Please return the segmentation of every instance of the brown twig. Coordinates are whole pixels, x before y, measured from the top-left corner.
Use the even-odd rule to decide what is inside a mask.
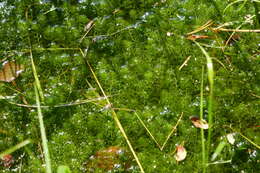
[[[212,31],[217,32],[221,31],[226,32],[246,32],[259,33],[260,31],[260,29],[255,30],[245,29],[234,29],[220,28],[212,28],[211,27]]]

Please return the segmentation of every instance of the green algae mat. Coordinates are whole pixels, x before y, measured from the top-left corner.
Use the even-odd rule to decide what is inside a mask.
[[[17,172],[22,173],[54,172],[61,173],[100,172],[145,172],[149,173],[216,172],[253,173],[260,169],[260,48],[260,0],[142,0],[138,1],[116,0],[33,0],[21,1],[1,0],[0,5],[0,163],[0,172],[7,173]]]

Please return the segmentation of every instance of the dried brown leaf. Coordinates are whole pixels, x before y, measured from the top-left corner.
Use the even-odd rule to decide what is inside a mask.
[[[176,151],[177,151],[175,155],[176,156],[174,156],[177,161],[181,161],[185,159],[187,155],[187,152],[183,145],[179,145],[176,147]]]
[[[9,154],[8,154],[4,156],[3,157],[1,160],[2,163],[1,163],[3,166],[8,168],[12,166],[14,162],[13,156]]]
[[[226,137],[229,143],[233,145],[235,142],[235,138],[234,137],[236,133],[230,133],[226,135]]]
[[[194,116],[192,117],[190,117],[190,119],[195,127],[204,129],[208,129],[209,127],[208,123],[204,120],[202,119],[197,118],[199,117]]]
[[[24,66],[20,64],[18,64],[13,61],[6,61],[3,63],[3,67],[0,71],[0,81],[9,82],[10,82],[16,79],[19,75],[21,73],[24,71]]]

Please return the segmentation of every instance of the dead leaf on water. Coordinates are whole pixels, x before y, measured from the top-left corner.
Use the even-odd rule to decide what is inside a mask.
[[[133,166],[129,154],[125,149],[118,146],[111,146],[109,147],[98,151],[93,155],[92,155],[86,165],[88,171],[90,172],[94,172],[98,169],[101,169],[105,171],[116,171],[117,169],[121,169],[125,171],[126,171],[132,167]]]
[[[1,65],[3,65],[2,69],[0,71],[0,81],[9,82],[10,82],[16,79],[19,75],[21,73],[24,71],[24,66],[20,64],[18,64],[14,61],[6,61]]]
[[[236,133],[230,133],[226,135],[227,139],[230,144],[234,145],[235,141],[234,135],[235,137]]]
[[[183,145],[179,145],[176,147],[176,151],[177,151],[174,157],[175,157],[176,161],[179,161],[177,162],[184,160],[186,158],[187,154],[187,152]]]
[[[197,118],[199,117],[193,116],[191,117],[190,118],[190,119],[195,127],[204,129],[208,129],[209,127],[208,123],[204,120],[202,119]]]
[[[93,28],[94,23],[93,19],[92,21],[91,19],[85,26],[84,31],[87,31],[91,29],[92,26]]]
[[[4,158],[0,159],[0,165],[5,166],[3,167],[9,168],[13,165],[14,161],[13,156],[9,154],[6,155],[2,157]]]
[[[186,37],[189,41],[190,40],[194,41],[198,39],[206,39],[210,37],[206,35],[190,35]]]

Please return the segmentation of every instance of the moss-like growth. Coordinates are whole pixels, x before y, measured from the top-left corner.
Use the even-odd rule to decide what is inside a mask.
[[[194,115],[198,116],[200,111],[201,67],[206,65],[206,59],[197,45],[187,38],[187,34],[211,20],[214,24],[193,35],[202,37],[196,40],[212,58],[215,74],[214,85],[213,111],[215,115],[211,140],[212,146],[210,156],[218,145],[232,129],[246,136],[259,146],[257,131],[259,127],[259,101],[260,91],[259,34],[253,32],[239,33],[239,39],[234,39],[225,45],[232,32],[212,31],[222,24],[230,22],[226,29],[259,30],[256,13],[258,2],[235,3],[228,6],[228,1],[224,2],[220,0],[212,1],[159,1],[155,0],[137,1],[96,0],[92,1],[42,1],[36,0],[16,2],[6,0],[0,3],[0,51],[1,63],[7,60],[14,60],[25,65],[25,71],[15,80],[16,84],[0,82],[0,123],[0,152],[28,138],[32,140],[31,144],[13,153],[14,163],[9,169],[0,164],[0,172],[11,172],[21,166],[22,172],[44,172],[44,164],[36,111],[33,107],[35,100],[33,71],[30,65],[30,47],[44,96],[42,111],[46,128],[53,170],[56,170],[59,165],[66,165],[74,172],[84,172],[90,157],[102,149],[114,146],[128,147],[113,118],[111,110],[114,109],[146,172],[201,172],[203,168],[201,162],[201,141],[200,130],[193,127],[189,117]],[[218,157],[219,161],[231,161],[227,163],[210,164],[207,169],[213,172],[231,172],[230,166],[236,171],[258,171],[259,149],[240,135],[236,135],[236,145],[227,144]],[[132,111],[136,111],[159,144],[163,143],[183,112],[183,117],[162,152]],[[184,161],[177,163],[173,155],[176,145],[184,142],[188,157]],[[208,108],[209,83],[204,76],[203,117],[208,119]],[[108,105],[103,97],[102,93],[86,61],[90,63],[101,85],[113,105]],[[86,25],[93,20],[93,27],[86,31]],[[138,166],[134,162],[132,172],[139,172]],[[181,65],[191,56],[185,65],[181,68]],[[27,100],[27,105],[22,98]],[[114,170],[120,172],[125,170]],[[85,53],[86,57],[81,56]]]

